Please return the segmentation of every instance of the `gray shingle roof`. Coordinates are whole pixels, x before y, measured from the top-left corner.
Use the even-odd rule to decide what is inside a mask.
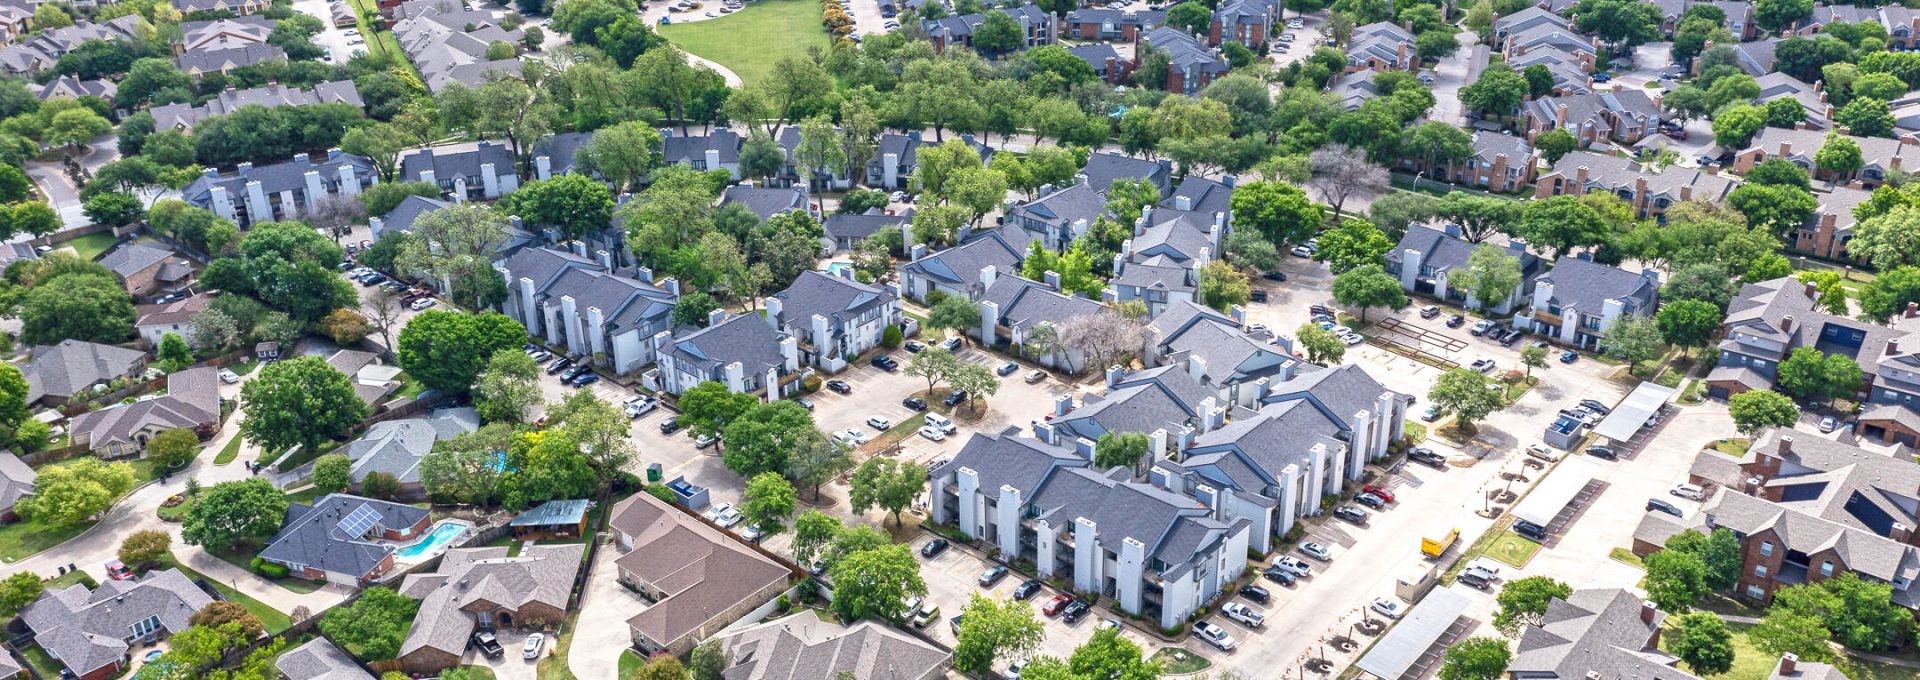
[[[420,149],[402,157],[400,161],[400,176],[409,181],[419,181],[422,172],[432,170],[436,180],[443,181],[482,175],[482,165],[492,163],[498,176],[515,173],[515,160],[510,150],[505,146],[487,141],[481,141],[473,144],[450,147]]]
[[[1363,410],[1378,416],[1376,404],[1382,394],[1392,394],[1400,400],[1411,400],[1409,396],[1392,392],[1356,365],[1345,365],[1314,371],[1307,371],[1291,379],[1270,387],[1269,395],[1262,402],[1270,403],[1303,398],[1316,404],[1332,419],[1350,428],[1352,416]]]
[[[85,440],[96,450],[114,442],[132,442],[136,433],[151,429],[193,428],[210,427],[219,420],[220,400],[215,367],[202,366],[176,372],[167,376],[167,394],[155,398],[89,412],[73,418],[71,429],[77,440]]]
[[[174,57],[176,68],[188,73],[222,72],[268,61],[288,59],[286,52],[280,47],[263,44],[249,44],[235,47],[192,51]]]
[[[1650,622],[1641,618],[1642,599],[1623,589],[1591,589],[1574,591],[1566,600],[1552,599],[1540,625],[1525,627],[1507,672],[1518,674],[1548,674],[1560,678],[1585,678],[1589,672],[1623,680],[1677,680],[1697,677],[1676,668],[1678,659],[1659,650],[1653,643],[1665,614],[1657,611]]]
[[[275,667],[289,680],[373,680],[374,676],[363,668],[345,652],[324,638],[316,638],[281,655],[275,662]]]
[[[707,135],[683,135],[673,134],[666,136],[663,142],[663,162],[667,164],[686,163],[705,160],[705,152],[709,149],[719,150],[719,159],[721,163],[737,163],[739,152],[743,142],[738,134],[727,128],[717,128]]]
[[[35,634],[37,643],[65,664],[67,668],[80,677],[120,660],[130,649],[125,639],[137,622],[157,616],[161,629],[170,635],[187,629],[190,616],[215,600],[176,568],[152,572],[138,580],[108,580],[91,591],[82,583],[59,590],[49,590],[21,611],[20,618]]]
[[[794,615],[726,633],[718,638],[733,664],[723,675],[728,680],[809,680],[832,677],[843,671],[863,680],[920,680],[944,665],[951,655],[936,646],[873,620],[861,621],[850,626],[824,621],[808,610]]]
[[[1844,562],[1845,568],[1884,582],[1913,578],[1920,573],[1920,550],[1912,546],[1727,488],[1717,495],[1713,504],[1703,510],[1709,524],[1716,527],[1726,527],[1745,536],[1772,529],[1789,550],[1810,555],[1833,549]],[[1895,599],[1913,600],[1910,592],[1896,592]]]
[[[1038,222],[1054,227],[1067,227],[1079,220],[1085,220],[1090,224],[1106,211],[1106,199],[1099,188],[1087,185],[1076,185],[1054,191],[1031,201],[1018,205],[1009,212],[1009,219],[1024,219]]]
[[[64,399],[81,394],[94,385],[133,375],[144,366],[146,354],[140,351],[114,346],[69,339],[56,345],[31,347],[28,363],[19,367],[28,382],[27,402],[32,403],[48,396]]]
[[[1383,256],[1389,262],[1402,262],[1407,249],[1421,251],[1421,266],[1437,271],[1466,270],[1471,255],[1478,245],[1450,235],[1440,230],[1418,225],[1409,227],[1396,247]],[[1506,249],[1509,254],[1520,259],[1523,279],[1537,273],[1543,264],[1542,260],[1529,252],[1520,244],[1512,244]]]
[[[16,455],[0,452],[0,515],[11,511],[18,500],[34,492],[37,473]]]
[[[1165,366],[1126,375],[1103,395],[1088,395],[1080,406],[1054,421],[1062,432],[1095,440],[1107,432],[1150,432],[1163,428],[1177,433],[1183,425],[1197,423],[1203,415],[1199,410],[1206,399],[1213,396],[1212,390],[1202,385],[1177,366]]]
[[[815,314],[827,318],[831,327],[837,328],[842,324],[860,317],[895,300],[895,295],[887,289],[818,271],[811,270],[802,273],[789,288],[773,295],[782,301],[781,323],[790,328],[811,328],[811,319]]]
[[[340,493],[320,497],[312,506],[295,504],[288,507],[286,523],[258,555],[269,561],[289,565],[302,565],[330,572],[363,577],[376,568],[394,551],[394,546],[370,542],[365,535],[347,535],[339,525],[361,506],[369,507],[380,515],[380,525],[392,529],[409,528],[429,515],[426,509]]]
[[[452,204],[442,200],[414,195],[409,195],[382,217],[382,234],[389,230],[400,232],[411,232],[414,223],[421,215],[447,207]]]
[[[352,478],[357,482],[374,471],[391,475],[403,483],[420,482],[419,464],[422,458],[432,451],[434,443],[478,428],[479,418],[472,407],[435,410],[428,418],[410,418],[384,421],[374,424],[358,439],[348,444],[345,454],[352,462]]]
[[[825,234],[836,241],[849,241],[855,244],[884,229],[895,228],[910,221],[910,215],[888,215],[876,212],[872,212],[865,214],[838,214],[830,215],[823,224]]]
[[[129,278],[147,269],[158,265],[174,256],[174,252],[170,249],[138,242],[126,244],[99,258],[98,263],[123,278]]]
[[[805,210],[809,204],[806,194],[800,187],[784,188],[752,187],[743,185],[728,186],[721,196],[720,205],[736,203],[744,205],[761,219],[765,220],[782,213],[794,210]]]
[[[1000,316],[1007,326],[1019,326],[1046,321],[1058,324],[1085,315],[1097,313],[1105,309],[1103,305],[1088,298],[1063,294],[1043,284],[1008,274],[1002,274],[984,294],[982,301],[991,301],[998,305]]]
[[[747,374],[756,375],[786,364],[779,345],[785,336],[777,331],[762,317],[756,314],[746,314],[732,317],[712,326],[676,337],[668,350],[685,366],[698,369],[710,375],[732,363],[739,362]]]
[[[902,271],[912,273],[968,290],[978,284],[980,271],[987,266],[995,266],[1001,277],[1010,276],[1015,272],[1014,268],[1024,256],[996,232],[986,232],[964,243],[901,266]]]
[[[1198,435],[1181,465],[1218,483],[1253,492],[1263,492],[1278,479],[1287,466],[1294,465],[1303,470],[1312,469],[1310,451],[1317,443],[1325,446],[1330,455],[1345,448],[1341,424],[1302,401],[1290,401],[1261,407],[1254,415],[1237,417],[1220,428]]]
[[[462,656],[477,622],[465,608],[478,603],[493,611],[504,610],[515,614],[532,603],[553,610],[565,610],[569,605],[572,585],[583,560],[584,544],[554,544],[528,546],[517,556],[509,557],[507,546],[447,550],[436,572],[408,574],[400,588],[401,594],[422,601],[399,654],[402,658],[419,649],[431,649]]]
[[[1223,182],[1191,174],[1173,189],[1172,194],[1160,202],[1160,207],[1205,215],[1211,215],[1215,213],[1231,213],[1231,198],[1232,188]]]
[[[216,186],[225,188],[231,200],[238,204],[247,196],[247,184],[251,181],[259,182],[263,192],[269,195],[285,191],[305,191],[305,173],[315,171],[325,183],[337,182],[340,167],[352,167],[355,175],[363,180],[373,175],[373,163],[364,157],[342,153],[329,155],[317,160],[293,160],[243,169],[231,175],[204,176],[197,178],[180,192],[188,202],[201,207],[211,206],[210,190]]]
[[[618,567],[666,595],[651,607],[626,621],[631,629],[667,647],[776,584],[786,583],[791,572],[774,560],[748,548],[739,541],[648,494],[635,494],[613,508],[609,524],[624,538],[631,538],[632,550],[615,560]]]
[[[1165,163],[1133,158],[1109,152],[1097,152],[1090,155],[1080,174],[1086,178],[1084,183],[1103,195],[1114,181],[1126,179],[1149,179],[1163,190],[1168,186],[1170,171]],[[1159,35],[1163,29],[1154,31],[1154,35]],[[1185,36],[1173,30],[1174,35]]]
[[[1553,269],[1534,277],[1536,288],[1543,283],[1552,283],[1552,303],[1591,314],[1598,314],[1608,300],[1624,300],[1628,311],[1646,310],[1650,313],[1656,299],[1659,283],[1653,276],[1632,272],[1570,256],[1563,256],[1555,264]]]

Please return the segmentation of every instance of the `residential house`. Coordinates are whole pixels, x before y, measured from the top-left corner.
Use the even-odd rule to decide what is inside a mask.
[[[1564,195],[1579,196],[1595,191],[1614,193],[1633,207],[1636,217],[1654,219],[1664,225],[1666,211],[1675,204],[1688,201],[1723,202],[1738,185],[1737,180],[1708,170],[1671,166],[1657,172],[1651,171],[1630,159],[1610,154],[1576,151],[1566,155],[1534,180],[1535,198]]]
[[[1056,40],[1058,31],[1054,16],[1049,12],[1031,3],[1014,7],[992,10],[1005,13],[1022,29],[1023,41],[1020,50],[1051,44]],[[973,33],[986,19],[986,15],[977,14],[951,15],[935,20],[922,20],[921,26],[936,50],[944,50],[948,45],[958,44],[973,48]]]
[[[436,93],[455,83],[471,87],[481,86],[490,78],[520,77],[522,61],[519,57],[495,60],[486,58],[487,47],[496,42],[519,44],[526,28],[505,29],[491,11],[470,10],[457,0],[414,0],[391,8],[396,19],[392,25],[392,32],[401,49],[416,67],[429,90]],[[379,2],[385,8],[387,0]]]
[[[786,212],[799,211],[812,215],[815,209],[805,186],[795,186],[783,188],[769,187],[758,187],[736,184],[726,188],[720,196],[719,205],[741,204],[763,221]]]
[[[1703,533],[1726,527],[1740,540],[1742,567],[1734,595],[1765,605],[1781,587],[1817,582],[1850,572],[1868,581],[1891,584],[1893,602],[1908,608],[1920,607],[1920,594],[1911,589],[1920,571],[1920,542],[1912,529],[1920,523],[1910,499],[1920,474],[1908,461],[1820,437],[1796,434],[1790,429],[1774,429],[1760,435],[1739,459],[1697,460],[1688,475],[1691,481],[1720,487],[1700,515]]]
[[[212,293],[197,293],[171,302],[147,305],[136,305],[135,310],[136,316],[135,329],[141,339],[151,347],[157,348],[167,333],[172,333],[191,343],[196,330],[193,319],[200,312],[208,308],[214,297]]]
[[[929,294],[936,290],[951,296],[962,296],[978,301],[990,284],[990,277],[982,275],[988,267],[997,272],[1015,273],[1026,252],[1010,244],[998,231],[988,231],[972,237],[953,247],[928,255],[925,244],[916,244],[910,250],[910,261],[899,267],[900,280],[905,296],[924,303]]]
[[[1120,180],[1146,180],[1155,186],[1163,197],[1172,190],[1172,164],[1170,160],[1163,159],[1156,161],[1143,160],[1112,152],[1096,152],[1090,154],[1086,163],[1076,177],[1076,183],[1088,186],[1105,196],[1113,182]]]
[[[72,443],[88,447],[101,457],[115,458],[138,454],[153,437],[167,430],[184,428],[192,430],[203,439],[212,435],[220,422],[222,398],[218,395],[217,368],[202,366],[169,374],[166,379],[167,391],[164,395],[85,413],[73,418],[70,429]]]
[[[1104,389],[1101,393],[1087,394],[1076,407],[1069,396],[1057,398],[1049,429],[1043,429],[1035,434],[1042,441],[1078,449],[1084,456],[1103,435],[1131,432],[1152,433],[1153,450],[1164,455],[1169,434],[1195,430],[1217,422],[1225,413],[1212,385],[1205,382],[1204,362],[1189,362],[1130,372],[1117,365],[1106,368]]]
[[[662,163],[666,165],[685,165],[698,172],[703,172],[725,168],[734,180],[740,180],[739,153],[744,141],[738,134],[727,128],[716,128],[706,135],[686,135],[676,134],[670,129],[663,129]]]
[[[856,357],[880,345],[886,329],[900,325],[903,318],[902,305],[893,286],[882,287],[854,281],[851,270],[843,270],[839,277],[818,271],[804,271],[788,288],[767,298],[765,314],[766,321],[783,334],[796,339],[803,362],[831,373],[845,369],[851,357]]]
[[[1732,171],[1743,175],[1761,163],[1774,158],[1785,159],[1809,173],[1814,179],[1843,182],[1853,179],[1869,190],[1882,185],[1893,171],[1902,169],[1908,155],[1920,156],[1920,142],[1873,137],[1845,136],[1861,149],[1862,169],[1850,177],[1841,177],[1819,168],[1814,159],[1820,148],[1824,146],[1828,132],[1810,129],[1789,129],[1768,127],[1756,134],[1746,148],[1737,152],[1731,164]]]
[[[769,185],[793,186],[801,182],[798,154],[801,142],[801,129],[799,125],[789,125],[782,128],[776,140],[783,152],[785,161],[780,172]],[[849,176],[848,164],[842,163],[832,167],[822,165],[811,168],[807,182],[807,191],[843,191],[853,188],[853,178]],[[836,134],[840,131],[835,127]]]
[[[288,60],[286,52],[280,47],[264,44],[250,44],[230,48],[203,50],[184,53],[174,57],[174,64],[180,71],[197,78],[209,73],[231,74],[234,70],[270,61]]]
[[[313,580],[322,580],[355,588],[374,584],[394,567],[396,542],[410,541],[423,535],[430,523],[431,514],[424,508],[333,492],[309,504],[289,504],[284,525],[268,542],[258,555],[264,562],[285,566],[293,576]]]
[[[839,677],[843,673],[869,680],[939,680],[945,677],[945,667],[952,654],[929,642],[877,621],[866,620],[846,625],[821,619],[814,611],[802,612],[727,632],[717,637],[728,663],[723,675],[730,680],[808,680],[824,677]]]
[[[196,272],[195,262],[158,243],[136,241],[126,243],[99,257],[98,263],[112,272],[127,291],[136,298],[177,291],[190,284]]]
[[[634,494],[613,507],[609,520],[620,555],[614,562],[619,580],[652,604],[627,621],[634,646],[646,654],[661,652],[684,655],[698,642],[710,637],[785,591],[796,574],[778,561],[676,507],[647,494]]]
[[[1775,70],[1777,48],[1782,41],[1779,37],[1764,39],[1733,44],[1736,65],[1749,75],[1757,78]],[[1695,67],[1699,67],[1700,63],[1696,62]],[[1708,47],[1713,46],[1709,40]]]
[[[1415,48],[1415,35],[1408,29],[1387,20],[1357,27],[1348,41],[1346,49],[1347,71],[1373,70],[1378,71],[1414,71],[1421,64]]]
[[[1890,356],[1898,358],[1898,341],[1920,328],[1913,309],[1897,317],[1891,326],[1828,314],[1816,305],[1818,297],[1813,286],[1787,276],[1779,279],[1744,285],[1731,302],[1721,327],[1723,339],[1718,346],[1718,363],[1706,378],[1709,396],[1722,398],[1751,389],[1769,389],[1776,378],[1778,364],[1799,347],[1815,347],[1824,353],[1846,355],[1862,367],[1869,390],[1876,379],[1875,367]],[[1883,394],[1878,402],[1903,401]],[[1909,348],[1920,347],[1920,339],[1909,341]]]
[[[1522,71],[1535,65],[1545,66],[1554,82],[1549,93],[1561,96],[1573,96],[1590,94],[1594,85],[1587,70],[1575,54],[1549,46],[1529,50],[1522,54],[1515,55],[1508,63],[1515,71]]]
[[[1847,243],[1851,240],[1856,220],[1854,210],[1872,197],[1871,191],[1842,186],[1833,186],[1812,194],[1819,202],[1808,222],[1788,235],[1788,246],[1796,252],[1836,261],[1846,261],[1852,259],[1847,250]]]
[[[90,591],[84,583],[47,591],[19,612],[19,620],[33,635],[33,641],[53,660],[78,680],[104,680],[120,676],[130,663],[134,645],[147,646],[187,629],[191,617],[216,599],[177,569],[151,571],[144,578],[106,581]]]
[[[248,16],[265,9],[270,6],[269,0],[172,0],[172,6],[182,14],[207,13],[229,13],[244,16]]]
[[[1666,614],[1653,604],[1624,589],[1583,589],[1549,602],[1540,623],[1523,626],[1516,652],[1508,663],[1506,676],[1511,680],[1576,680],[1593,676],[1645,678],[1664,680],[1694,680],[1698,677],[1678,668],[1678,658],[1660,649],[1659,640]]]
[[[390,232],[409,233],[414,231],[415,222],[422,216],[453,205],[445,200],[414,195],[409,195],[384,215],[367,218],[375,241]],[[523,223],[517,216],[509,216],[509,226],[505,239],[494,245],[489,259],[496,262],[504,259],[524,248],[542,243],[543,237],[525,230]],[[433,277],[441,290],[451,289],[451,281],[443,277]]]
[[[1329,85],[1329,94],[1347,111],[1355,111],[1367,101],[1378,97],[1382,92],[1375,82],[1375,77],[1381,72],[1370,69],[1356,71],[1349,71],[1336,75]]]
[[[269,108],[338,103],[349,104],[362,109],[364,104],[353,82],[349,80],[316,83],[312,89],[298,89],[275,84],[244,90],[228,89],[198,106],[179,103],[162,105],[151,109],[156,129],[190,133],[200,122],[212,117],[230,114],[245,106],[259,106]]]
[[[106,391],[109,384],[117,380],[134,380],[143,375],[147,367],[147,354],[141,351],[68,338],[54,345],[35,346],[28,348],[28,362],[17,366],[27,381],[26,404],[30,407],[59,407],[74,399],[83,400]]]
[[[1400,280],[1403,290],[1413,294],[1431,295],[1446,302],[1499,315],[1512,313],[1518,303],[1531,297],[1533,281],[1545,264],[1542,260],[1528,251],[1525,243],[1513,239],[1502,249],[1507,255],[1519,259],[1522,282],[1504,299],[1490,302],[1479,300],[1464,286],[1456,287],[1450,278],[1453,273],[1467,274],[1471,255],[1480,246],[1463,239],[1455,225],[1439,230],[1424,226],[1410,226],[1395,248],[1385,255],[1385,271]]]
[[[1067,47],[1068,52],[1081,59],[1088,64],[1099,78],[1111,85],[1118,85],[1129,81],[1136,65],[1134,61],[1123,57],[1110,43],[1098,43],[1080,44]]]
[[[1058,329],[1082,317],[1105,312],[1108,308],[1099,302],[1060,290],[1060,275],[1054,272],[1046,272],[1045,282],[1030,281],[1013,274],[999,275],[993,267],[981,269],[980,278],[984,291],[979,300],[981,326],[968,334],[985,346],[999,346],[1003,342],[1021,355],[1048,367],[1074,373],[1087,368],[1085,354],[1081,349],[1060,347],[1036,348],[1028,344],[1042,325]]]
[[[1555,341],[1584,348],[1596,348],[1603,334],[1619,320],[1630,316],[1651,317],[1655,312],[1660,284],[1658,273],[1651,269],[1637,273],[1571,256],[1562,256],[1549,271],[1533,276],[1531,304],[1519,310],[1513,321],[1516,328],[1524,328]]]
[[[917,169],[917,151],[923,144],[936,143],[923,141],[920,131],[914,130],[903,134],[883,134],[879,139],[872,159],[868,162],[866,182],[868,186],[883,190],[904,190],[910,187],[911,178]],[[980,155],[983,164],[990,162],[994,150],[977,140],[970,134],[961,134],[959,140],[975,149]]]
[[[1169,63],[1166,84],[1166,91],[1194,96],[1214,80],[1225,75],[1230,67],[1223,57],[1191,35],[1173,27],[1162,26],[1145,33],[1136,45],[1136,55],[1145,55],[1149,49],[1166,52]]]
[[[399,163],[399,181],[434,183],[455,202],[496,199],[517,189],[520,184],[517,160],[505,145],[483,140],[442,147],[420,149],[402,156]]]
[[[526,546],[513,555],[510,547],[463,548],[447,550],[435,572],[408,574],[400,587],[400,594],[421,601],[397,658],[408,672],[433,673],[461,665],[473,632],[520,628],[540,628],[565,622],[575,603],[571,593],[584,560],[585,545],[557,543]]]
[[[360,350],[340,349],[327,356],[325,362],[350,380],[355,393],[372,412],[377,412],[387,397],[400,389],[402,385],[398,377],[401,372],[400,367],[385,365],[377,354]]]
[[[374,680],[374,676],[344,651],[322,636],[285,652],[276,659],[274,664],[286,680]]]
[[[17,75],[34,74],[53,67],[63,55],[89,40],[100,40],[110,42],[134,41],[139,38],[144,20],[137,16],[130,15],[99,22],[81,22],[75,25],[45,30],[0,49],[0,72]]]
[[[643,378],[649,388],[678,395],[703,382],[714,381],[725,384],[731,392],[748,393],[763,392],[768,402],[777,399],[796,389],[800,375],[798,340],[775,329],[756,313],[726,317],[724,310],[710,312],[707,328],[677,332],[661,331],[652,337],[659,366]]]
[[[1214,11],[1208,26],[1208,44],[1221,47],[1228,41],[1239,43],[1250,50],[1257,52],[1264,47],[1272,36],[1281,12],[1280,3],[1272,0],[1230,0],[1220,4]]]
[[[425,498],[425,493],[420,476],[420,461],[433,450],[434,443],[477,430],[480,424],[478,415],[472,407],[438,408],[426,416],[382,421],[374,424],[358,439],[345,445],[345,454],[351,462],[351,480],[358,485],[367,475],[377,472],[389,475],[399,482],[400,493],[407,498]]]
[[[1558,22],[1547,20],[1534,15],[1533,19],[1514,22],[1507,33],[1497,39],[1503,58],[1511,60],[1538,50],[1556,50],[1559,54],[1555,56],[1582,71],[1593,71],[1599,59],[1599,51],[1593,39],[1577,31],[1570,22],[1562,19]],[[1528,13],[1523,12],[1512,16],[1519,17]],[[1546,14],[1557,19],[1558,15]],[[1543,11],[1534,8],[1527,11]]]
[[[1133,235],[1114,256],[1109,287],[1116,301],[1141,300],[1151,316],[1158,315],[1168,304],[1178,301],[1197,301],[1199,297],[1199,269],[1223,251],[1224,238],[1227,231],[1227,212],[1204,213],[1196,211],[1148,206],[1142,209],[1140,218],[1135,222]],[[1196,208],[1192,195],[1177,195],[1163,202]],[[1226,191],[1218,192],[1224,201]]]
[[[20,39],[29,32],[36,6],[27,2],[0,3],[0,44],[10,43]]]
[[[974,434],[953,461],[931,469],[932,520],[997,547],[1003,559],[1031,562],[1041,578],[1071,579],[1075,591],[1112,594],[1119,610],[1147,618],[1161,628],[1173,628],[1224,593],[1229,595],[1248,565],[1250,523],[1242,519],[1223,519],[1203,504],[1159,487],[1132,481],[1124,467],[1105,474],[1092,469],[1088,455],[1025,436]]]
[[[861,214],[834,213],[828,216],[823,223],[824,238],[829,244],[828,249],[838,251],[851,251],[869,237],[884,230],[899,230],[910,225],[912,214],[910,209],[903,214],[888,215],[884,209],[875,208]]]
[[[1427,168],[1424,162],[1413,160],[1402,162],[1407,168],[1419,168],[1445,181],[1502,193],[1518,192],[1533,184],[1538,163],[1538,155],[1528,139],[1497,131],[1474,131],[1471,136],[1470,155],[1463,161],[1449,161],[1439,168]]]
[[[224,49],[265,44],[274,27],[275,21],[261,16],[238,16],[238,17],[200,21],[185,21],[180,23],[182,38],[174,47],[174,55],[198,51]]]
[[[1889,45],[1911,50],[1920,45],[1920,13],[1913,9],[1898,5],[1882,7],[1859,5],[1823,4],[1815,7],[1809,17],[1801,21],[1795,31],[1797,35],[1806,36],[1815,34],[1830,23],[1878,23],[1887,31]]]
[[[82,80],[70,75],[62,75],[39,87],[35,93],[36,99],[43,101],[55,99],[78,99],[84,97],[95,97],[112,102],[117,92],[117,84],[104,79]],[[6,8],[6,5],[0,5],[0,8]]]
[[[8,454],[0,456],[0,522],[10,522],[16,519],[15,506],[18,501],[34,493],[37,473],[17,456]]]
[[[296,153],[290,161],[257,167],[243,161],[233,175],[221,175],[211,167],[180,192],[188,204],[215,212],[245,228],[254,223],[295,219],[311,213],[323,197],[332,195],[355,196],[378,181],[372,162],[364,157],[329,150],[325,159],[310,160],[307,153]]]
[[[1107,42],[1114,41],[1134,43],[1144,34],[1164,24],[1166,10],[1147,9],[1132,11],[1095,7],[1081,7],[1070,11],[1066,14],[1061,35],[1086,42]]]
[[[1218,312],[1191,302],[1171,306],[1149,325],[1155,336],[1147,364],[1159,366],[1181,365],[1197,380],[1212,390],[1221,404],[1253,407],[1270,392],[1264,384],[1290,380],[1303,366],[1302,361],[1292,355],[1292,340],[1265,332],[1248,333],[1244,329],[1244,311],[1235,307],[1232,318],[1223,317]]]
[[[1494,44],[1503,44],[1510,36],[1544,26],[1561,29],[1572,29],[1572,22],[1564,16],[1543,7],[1536,6],[1495,18],[1491,27]]]
[[[1631,145],[1656,132],[1662,119],[1660,108],[1647,94],[1637,89],[1621,89],[1598,93],[1542,97],[1524,103],[1522,107],[1527,141],[1532,142],[1541,134],[1550,130],[1562,129],[1572,133],[1580,147],[1585,147],[1608,139]]]
[[[527,327],[529,335],[578,357],[592,357],[597,364],[623,376],[656,361],[654,336],[672,329],[672,309],[680,297],[679,281],[669,278],[655,281],[651,269],[613,271],[611,253],[599,251],[595,260],[584,257],[584,247],[577,253],[542,247],[521,249],[495,266],[506,280],[508,295],[499,309]]]
[[[594,131],[585,132],[567,132],[551,135],[534,144],[531,154],[535,180],[544,180],[574,172],[577,152],[593,139]]]
[[[1767,680],[1848,680],[1846,675],[1830,664],[1807,661],[1800,661],[1794,653],[1784,653]]]

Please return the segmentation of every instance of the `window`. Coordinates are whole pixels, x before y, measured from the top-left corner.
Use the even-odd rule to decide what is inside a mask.
[[[161,626],[157,614],[138,621],[130,625],[131,635],[132,638],[141,638],[153,633]]]
[[[1760,554],[1763,556],[1771,556],[1773,552],[1773,544],[1769,541],[1765,542],[1762,542],[1760,549]]]
[[[1747,596],[1751,599],[1763,599],[1765,594],[1761,588],[1753,585],[1749,585],[1746,590]]]
[[[1820,573],[1822,577],[1830,577],[1833,575],[1834,567],[1833,562],[1829,560],[1826,560],[1821,563]]]
[[[1757,578],[1766,578],[1768,574],[1768,568],[1764,565],[1755,565],[1754,574]]]

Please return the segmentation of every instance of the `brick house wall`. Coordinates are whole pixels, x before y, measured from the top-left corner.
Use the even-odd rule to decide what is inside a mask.
[[[171,257],[160,261],[125,278],[122,282],[126,290],[132,295],[138,297],[150,295],[160,287],[159,283],[156,278],[158,272]]]

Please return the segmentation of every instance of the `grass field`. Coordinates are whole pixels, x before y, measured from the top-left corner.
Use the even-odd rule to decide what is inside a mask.
[[[213,461],[215,465],[224,465],[233,461],[239,453],[242,441],[241,437],[235,436],[226,444],[216,456]]]
[[[214,587],[228,600],[239,604],[261,621],[268,633],[277,633],[286,629],[293,623],[288,615],[215,579],[207,578],[195,571],[183,565],[172,555],[168,554],[161,562],[161,568],[177,568],[190,579],[203,579]]]
[[[1524,568],[1537,551],[1541,548],[1541,545],[1511,532],[1501,532],[1487,547],[1486,556],[1516,568]]]
[[[828,35],[821,23],[821,4],[809,0],[756,0],[731,15],[656,27],[659,34],[693,54],[721,64],[739,76],[745,85],[752,85],[767,77],[777,62],[786,56],[805,58],[807,47],[828,46]],[[718,7],[718,2],[709,2],[707,8]]]
[[[1716,680],[1767,680],[1778,662],[1778,657],[1764,653],[1754,646],[1748,636],[1748,632],[1753,628],[1753,624],[1731,623],[1727,625],[1733,634],[1731,640],[1735,655],[1733,666],[1727,673],[1715,676]],[[1852,680],[1911,680],[1914,676],[1913,670],[1842,656],[1835,665]],[[1663,650],[1667,648],[1667,640],[1673,636],[1663,636],[1660,645]]]
[[[91,260],[99,255],[116,242],[117,238],[111,232],[101,232],[80,237],[67,242],[63,245],[72,246],[81,259]]]

